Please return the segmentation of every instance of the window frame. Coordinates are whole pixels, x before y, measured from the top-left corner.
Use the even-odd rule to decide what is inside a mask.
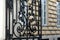
[[[47,0],[44,0],[46,1],[46,3],[43,2],[45,1],[43,0],[41,0],[41,4],[43,4],[41,6],[42,10],[41,8],[42,12],[41,14],[42,16],[42,26],[47,26],[47,5]],[[44,18],[44,13],[46,11],[46,24],[43,22],[45,21]],[[46,9],[44,12],[44,4],[46,5]]]
[[[60,27],[60,25],[58,25],[58,21],[60,20],[58,17],[58,15],[60,15],[57,11],[57,27]],[[57,10],[60,9],[58,5],[59,2],[57,2]]]

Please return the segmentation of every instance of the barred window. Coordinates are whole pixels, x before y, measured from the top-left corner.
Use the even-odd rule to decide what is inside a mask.
[[[47,14],[46,11],[47,13],[46,9],[47,5],[46,7],[46,0],[41,0],[42,8],[42,25],[45,26],[47,25]]]

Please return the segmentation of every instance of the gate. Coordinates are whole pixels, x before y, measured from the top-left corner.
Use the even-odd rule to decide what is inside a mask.
[[[42,30],[41,21],[41,0],[6,0],[6,40],[41,40],[42,33],[41,30],[42,32],[41,28]]]

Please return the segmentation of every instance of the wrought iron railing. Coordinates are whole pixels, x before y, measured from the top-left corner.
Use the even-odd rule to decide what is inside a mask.
[[[16,1],[16,20],[14,17],[14,12],[13,12],[15,9],[13,8],[13,4],[14,5],[12,0],[8,1],[10,0],[7,0],[6,3],[6,40],[41,40],[42,31],[41,33],[42,29],[41,30],[42,27],[40,21],[41,23],[41,0],[17,0]],[[19,1],[19,5],[18,6],[18,1]],[[37,4],[37,5],[36,6],[36,4]],[[9,5],[10,5],[10,6],[9,7]],[[7,6],[8,6],[8,7],[7,8]],[[37,8],[37,9],[36,10],[36,8]],[[18,10],[19,9],[21,10]]]

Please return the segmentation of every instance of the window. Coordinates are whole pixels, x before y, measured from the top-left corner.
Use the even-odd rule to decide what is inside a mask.
[[[41,0],[41,5],[42,3],[41,7],[42,5],[42,26],[46,26],[47,24],[47,18],[46,7],[46,0]]]
[[[60,24],[60,2],[57,2],[57,25],[59,28]]]

